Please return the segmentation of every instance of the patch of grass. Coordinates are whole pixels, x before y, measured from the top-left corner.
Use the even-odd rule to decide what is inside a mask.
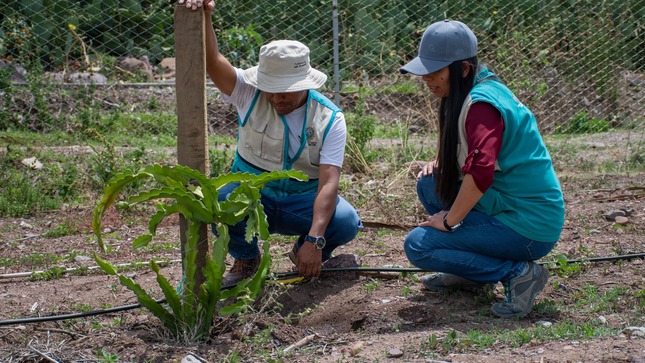
[[[572,119],[562,125],[558,125],[556,128],[556,133],[567,134],[590,133],[606,132],[610,130],[611,124],[609,121],[597,118],[590,115],[584,111],[580,111]]]
[[[589,284],[583,287],[580,291],[574,294],[574,302],[573,306],[578,309],[583,309],[595,313],[618,313],[623,312],[628,309],[636,307],[638,302],[631,293],[631,290],[623,287],[612,288],[602,292],[597,286]]]
[[[65,236],[74,234],[78,232],[76,228],[72,227],[70,227],[68,223],[64,222],[46,232],[43,236],[43,237],[52,238],[64,237]]]
[[[533,307],[532,311],[536,314],[540,316],[555,316],[561,311],[556,301],[546,299],[536,303]]]
[[[644,141],[642,134],[635,133],[621,128],[612,128],[609,132],[588,134],[560,134],[544,135],[545,141],[552,157],[555,169],[562,177],[563,173],[575,173],[579,172],[603,175],[608,173],[615,174],[638,172],[645,169],[645,153],[642,145]]]
[[[469,330],[466,334],[466,338],[464,342],[465,345],[474,347],[478,349],[483,349],[492,346],[497,341],[498,337],[493,334],[487,334],[486,332],[479,330]]]
[[[88,304],[72,304],[71,306],[70,304],[70,309],[73,310],[84,312],[88,312],[93,310],[94,308],[94,307]]]
[[[242,356],[241,358],[240,353],[234,350],[232,350],[224,357],[223,362],[224,363],[238,363],[242,361]]]
[[[5,185],[0,191],[0,217],[19,217],[33,214],[34,212],[53,210],[59,209],[63,202],[63,198],[56,195],[49,195],[43,192],[46,186],[45,182],[41,180],[16,171],[9,170],[4,172],[0,178],[0,185]]]
[[[90,270],[89,271],[89,267],[85,266],[81,266],[77,268],[76,268],[69,272],[69,274],[76,276],[84,276],[88,274]]]
[[[52,253],[33,253],[33,254],[22,256],[18,259],[18,263],[27,267],[37,267],[51,265],[57,263],[61,261],[61,257],[56,254]]]
[[[96,124],[89,125],[89,127],[94,128],[99,132],[111,138],[115,144],[122,145],[155,145],[159,147],[175,147],[177,138],[177,119],[176,114],[169,112],[159,112],[149,113],[139,112],[127,113],[115,112],[108,115],[103,115],[98,119]]]
[[[64,276],[66,268],[58,266],[54,266],[44,271],[37,273],[32,274],[30,280],[33,281],[41,280],[48,281],[61,278]]]
[[[421,357],[433,357],[437,353],[443,355],[456,352],[481,351],[494,346],[498,349],[504,346],[512,348],[517,348],[534,342],[543,343],[562,339],[571,340],[591,339],[619,333],[621,329],[613,329],[596,320],[578,323],[564,322],[553,324],[549,326],[538,326],[511,330],[507,329],[502,330],[495,328],[490,330],[472,329],[462,333],[452,330],[444,336],[439,336],[434,333],[422,343]]]
[[[420,81],[419,82],[413,78],[406,77],[408,78],[399,78],[395,82],[377,85],[367,85],[363,82],[343,82],[343,86],[342,93],[362,93],[366,96],[387,95],[395,95],[399,94],[410,95],[416,95],[421,93]]]
[[[0,257],[0,266],[7,266],[14,265],[16,260],[12,258],[6,257]]]
[[[83,180],[72,158],[52,151],[37,151],[14,149],[7,150],[0,159],[0,186],[0,216],[21,217],[39,212],[60,209],[63,204],[73,204],[81,202],[81,187]],[[32,157],[42,164],[41,168],[26,166],[21,162],[28,157]]]
[[[21,145],[29,145],[32,147],[43,147],[45,146],[50,147],[76,144],[78,141],[78,136],[62,131],[53,130],[46,133],[40,133],[23,130],[14,130],[12,129],[0,132],[0,140],[5,141],[8,145],[12,145],[16,146]]]

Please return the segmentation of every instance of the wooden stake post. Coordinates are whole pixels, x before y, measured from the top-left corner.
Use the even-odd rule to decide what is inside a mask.
[[[206,174],[208,173],[208,156],[206,102],[206,81],[204,11],[200,9],[196,11],[188,9],[183,5],[176,5],[174,16],[174,27],[176,66],[176,103],[178,123],[178,164],[190,167]],[[208,225],[202,225],[199,231],[199,240],[196,265],[196,286],[201,286],[204,281],[203,268],[205,264],[206,256],[210,255],[210,245],[208,241]],[[182,264],[185,256],[186,233],[187,227],[185,219],[180,215],[180,229]]]

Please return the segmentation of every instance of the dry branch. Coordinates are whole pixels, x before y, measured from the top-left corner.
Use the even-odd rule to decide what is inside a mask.
[[[285,353],[293,349],[299,348],[307,344],[313,340],[317,335],[318,334],[312,334],[303,338],[299,341],[285,348],[283,352]]]

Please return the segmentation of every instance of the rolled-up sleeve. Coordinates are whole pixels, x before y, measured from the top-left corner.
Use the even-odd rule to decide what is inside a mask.
[[[493,105],[483,102],[477,102],[472,104],[468,112],[465,123],[468,147],[468,153],[462,171],[465,174],[471,174],[478,189],[483,193],[492,185],[495,171],[495,164],[501,148],[504,128],[504,121],[500,113]]]

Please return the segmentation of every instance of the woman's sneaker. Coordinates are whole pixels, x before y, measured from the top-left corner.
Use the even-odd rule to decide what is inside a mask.
[[[465,279],[455,275],[444,273],[439,273],[435,274],[423,275],[420,280],[424,287],[429,290],[434,291],[463,290],[470,291],[483,289],[491,284],[481,283]]]
[[[491,308],[491,312],[495,315],[502,318],[520,318],[526,316],[532,309],[535,299],[543,289],[548,281],[549,275],[546,268],[534,262],[529,262],[527,270],[523,275],[512,279],[508,282],[503,282],[506,298],[504,302],[494,304]]]

